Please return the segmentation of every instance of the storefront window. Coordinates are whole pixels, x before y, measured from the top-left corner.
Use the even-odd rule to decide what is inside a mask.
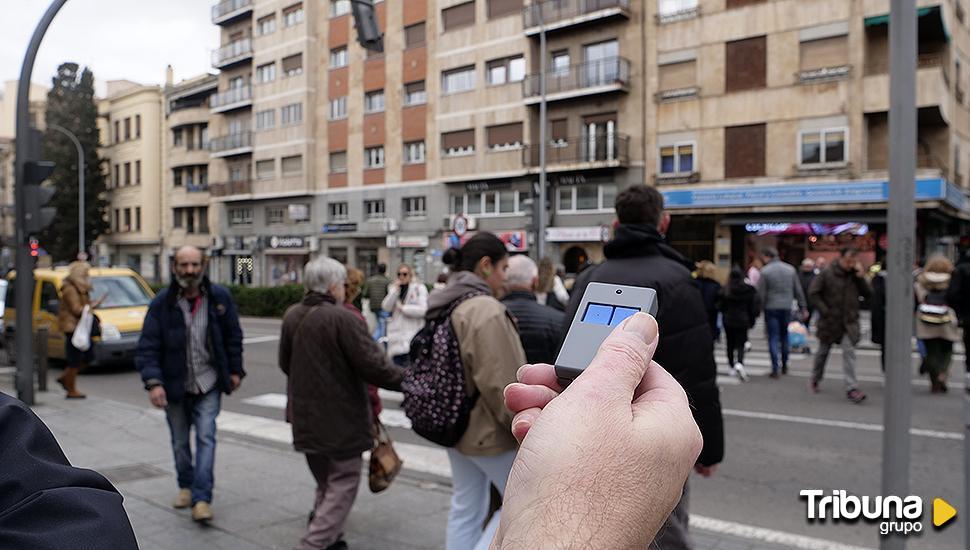
[[[346,265],[348,260],[348,251],[346,247],[333,247],[329,249],[329,256],[334,259],[341,263]]]
[[[272,286],[278,286],[290,284],[300,284],[302,281],[302,273],[304,265],[308,262],[309,258],[307,255],[267,255],[267,259],[269,272],[269,279],[268,284]]]
[[[375,274],[378,261],[378,254],[377,249],[369,248],[358,248],[356,254],[356,267],[364,272],[367,277]]]

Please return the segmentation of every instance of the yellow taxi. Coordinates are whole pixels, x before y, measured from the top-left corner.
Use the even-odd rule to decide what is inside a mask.
[[[105,301],[95,310],[101,324],[101,337],[93,342],[94,364],[133,360],[148,306],[154,295],[150,286],[139,274],[129,268],[119,267],[105,268],[91,268],[90,275],[93,288],[90,294],[92,302],[106,295]],[[34,270],[35,284],[32,303],[34,329],[44,327],[48,329],[48,357],[52,359],[65,359],[65,337],[59,328],[58,314],[62,281],[68,276],[67,267],[39,268]],[[3,314],[4,322],[4,343],[8,348],[8,353],[13,349],[16,318],[14,303],[15,272],[9,272],[8,277],[6,307]]]

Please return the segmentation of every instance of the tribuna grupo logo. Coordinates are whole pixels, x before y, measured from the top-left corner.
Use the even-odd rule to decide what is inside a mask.
[[[922,520],[924,509],[923,498],[916,496],[856,496],[848,494],[845,490],[833,490],[828,494],[822,490],[803,490],[798,494],[806,500],[808,521],[813,522],[820,520],[845,521],[863,520],[872,523],[878,523],[880,535],[901,534],[906,535],[923,532]],[[934,500],[934,524],[937,523],[936,513],[938,505]],[[955,515],[955,509],[953,514],[937,526],[941,526]],[[944,503],[941,499],[935,499]]]

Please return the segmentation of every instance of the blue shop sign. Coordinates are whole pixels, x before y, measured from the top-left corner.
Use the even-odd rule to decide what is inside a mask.
[[[868,203],[888,201],[889,183],[885,180],[869,180],[871,181],[832,182],[792,185],[776,185],[678,190],[664,191],[665,207],[669,209],[688,208],[709,208],[751,206],[776,206],[844,203]],[[970,209],[970,202],[960,189],[940,177],[916,180],[914,197],[916,201],[935,200],[944,200],[953,207],[965,211]]]

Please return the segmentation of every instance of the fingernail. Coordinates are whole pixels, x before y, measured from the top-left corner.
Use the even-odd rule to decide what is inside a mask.
[[[631,332],[642,338],[645,343],[650,344],[657,338],[657,325],[655,320],[648,314],[640,312],[623,321],[622,326],[624,332]]]
[[[525,364],[520,367],[517,371],[516,376],[516,380],[520,380],[522,379],[522,375],[527,368],[531,366],[530,364]]]

